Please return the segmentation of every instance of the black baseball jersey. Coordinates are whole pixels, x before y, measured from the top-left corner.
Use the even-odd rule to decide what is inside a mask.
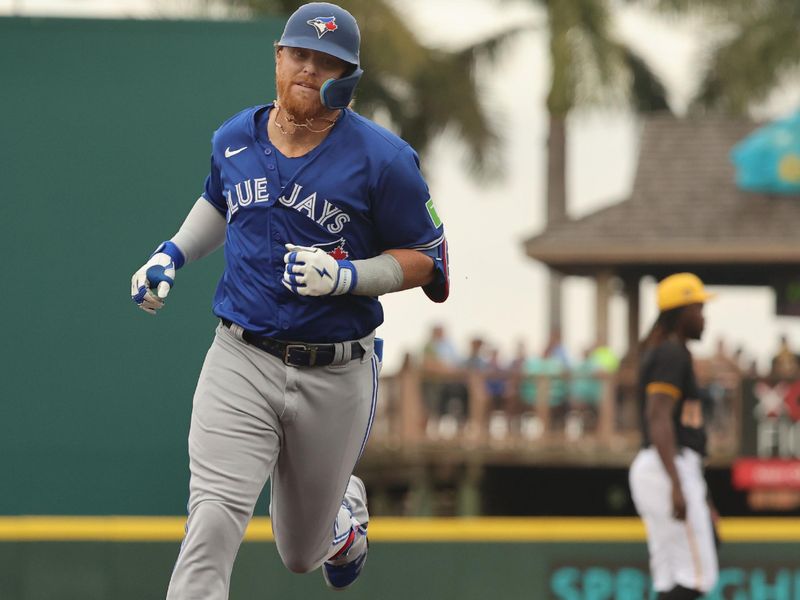
[[[677,446],[691,448],[702,455],[706,454],[706,436],[703,420],[701,403],[695,376],[691,354],[685,345],[676,339],[667,339],[646,351],[642,357],[639,380],[639,393],[641,413],[641,423],[644,447],[651,445],[645,410],[647,393],[664,393],[677,399],[673,413],[673,423]]]

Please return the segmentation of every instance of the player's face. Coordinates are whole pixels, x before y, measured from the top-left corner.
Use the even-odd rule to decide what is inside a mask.
[[[705,322],[703,312],[704,305],[699,303],[686,306],[682,318],[684,331],[687,338],[697,340],[701,338],[704,328]]]
[[[329,111],[322,105],[319,91],[324,81],[341,77],[349,66],[346,62],[328,54],[304,48],[280,47],[276,55],[276,79],[279,99],[282,106],[299,121],[322,115]]]

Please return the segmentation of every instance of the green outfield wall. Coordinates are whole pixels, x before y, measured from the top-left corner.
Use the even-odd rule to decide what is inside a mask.
[[[209,306],[222,263],[220,252],[180,273],[165,312],[154,318],[135,308],[130,299],[130,278],[159,242],[171,236],[202,191],[209,164],[211,135],[221,122],[240,109],[274,99],[273,41],[279,37],[282,22],[181,22],[0,18],[0,240],[5,288],[0,298],[3,320],[0,402],[0,514],[183,514],[189,478],[186,439],[193,390],[215,323]]]
[[[371,549],[364,575],[348,593],[350,599],[493,600],[642,600],[651,598],[643,527],[637,519],[376,519],[370,525]],[[180,541],[182,519],[107,518],[103,519],[0,518],[0,598],[11,600],[135,600],[163,598]],[[721,574],[718,589],[706,597],[713,600],[798,600],[800,596],[800,519],[729,519],[722,522]],[[313,600],[331,597],[318,572],[305,575],[290,574],[282,565],[270,536],[268,521],[258,519],[252,526],[237,559],[231,585],[230,600],[275,599]]]

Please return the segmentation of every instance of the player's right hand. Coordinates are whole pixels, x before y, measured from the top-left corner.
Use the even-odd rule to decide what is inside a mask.
[[[154,314],[165,305],[163,301],[167,296],[174,282],[176,269],[173,259],[167,253],[157,252],[138,270],[134,273],[131,282],[131,298],[143,311]]]
[[[350,261],[342,260],[336,260],[319,247],[309,247],[290,244],[284,244],[287,251],[284,257],[285,267],[282,283],[287,289],[301,296],[316,296],[339,295],[347,293],[355,286],[357,279],[355,268]]]
[[[673,507],[672,517],[677,520],[682,521],[686,520],[686,501],[681,489],[680,485],[672,485],[672,509]]]

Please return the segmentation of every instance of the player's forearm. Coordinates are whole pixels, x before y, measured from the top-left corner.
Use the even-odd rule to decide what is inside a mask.
[[[357,274],[355,286],[350,290],[351,294],[377,297],[384,294],[394,292],[419,286],[429,282],[433,272],[433,261],[422,253],[412,250],[390,250],[380,255],[369,259],[351,261]],[[427,281],[423,281],[425,269],[429,271]]]
[[[429,284],[433,280],[434,274],[434,262],[430,257],[416,250],[402,249],[391,249],[384,253],[396,259],[402,270],[403,278],[399,291]]]
[[[387,254],[382,254],[372,258],[352,261],[352,265],[356,273],[355,284],[350,291],[351,294],[375,297],[400,290],[403,282],[403,271],[399,263],[394,257]]]
[[[667,428],[662,426],[651,429],[651,438],[654,445],[673,485],[680,483],[675,463],[676,447],[674,440],[673,428],[670,424]]]
[[[182,251],[186,263],[202,258],[221,246],[225,239],[226,225],[225,218],[204,198],[200,197],[191,210],[177,233],[170,240]]]

